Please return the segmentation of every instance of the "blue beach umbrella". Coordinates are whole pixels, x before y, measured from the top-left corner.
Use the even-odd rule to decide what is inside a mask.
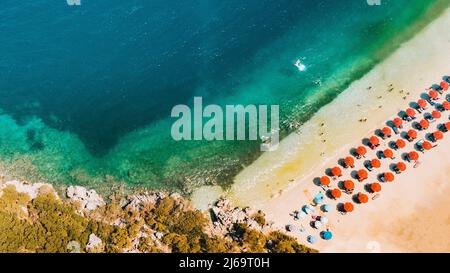
[[[294,231],[295,227],[294,225],[290,224],[286,226],[286,230],[288,231],[292,231],[290,232]]]
[[[301,219],[305,218],[307,214],[303,211],[301,210],[302,211],[298,211],[295,216],[296,219]]]
[[[325,204],[321,207],[322,211],[327,212],[329,212],[331,210],[331,206],[329,204]]]
[[[326,232],[322,232],[322,237],[324,240],[328,240],[332,239],[333,235],[330,231],[324,231]]]
[[[315,212],[314,208],[308,205],[304,205],[302,208],[302,209],[306,214],[313,213]]]
[[[314,244],[317,240],[317,238],[315,236],[311,235],[310,234],[307,238],[307,241],[312,244]]]
[[[320,229],[318,228],[322,227],[323,223],[319,221],[315,221],[313,224],[316,229]]]
[[[323,202],[324,196],[322,192],[319,192],[314,198],[314,200],[313,200],[315,204],[319,205],[320,204]]]
[[[324,216],[322,216],[320,217],[320,221],[323,225],[324,224],[328,223],[328,218]]]

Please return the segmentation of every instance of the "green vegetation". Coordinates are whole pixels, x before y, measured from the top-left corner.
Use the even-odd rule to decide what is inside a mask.
[[[267,235],[252,229],[243,224],[236,224],[229,236],[213,236],[209,230],[210,221],[202,212],[192,209],[186,201],[181,198],[164,197],[155,204],[149,203],[142,207],[136,208],[120,207],[120,197],[112,198],[110,203],[91,212],[80,212],[75,204],[59,199],[52,190],[42,187],[40,193],[36,198],[32,199],[25,193],[18,193],[13,185],[0,190],[0,252],[113,252],[135,251],[142,252],[218,253],[231,252],[311,252],[314,251],[299,244],[292,238],[279,232],[273,232]],[[86,249],[91,233],[102,239],[100,244]],[[266,223],[263,214],[258,213],[253,216],[256,221],[262,225]]]
[[[27,195],[22,193],[17,193],[13,187],[9,185],[3,192],[0,202],[0,252],[66,252],[68,243],[73,240],[85,244],[89,235],[87,227],[89,220],[76,213],[73,207],[59,200],[51,193],[42,194],[31,201]]]

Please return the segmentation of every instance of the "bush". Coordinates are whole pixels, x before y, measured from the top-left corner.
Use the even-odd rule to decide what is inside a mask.
[[[209,235],[206,232],[209,221],[202,212],[187,208],[183,202],[166,196],[155,205],[148,206],[139,211],[124,209],[119,206],[119,199],[115,199],[109,204],[83,216],[78,213],[74,205],[56,198],[51,190],[42,191],[35,199],[31,200],[27,194],[17,192],[14,187],[10,186],[3,189],[0,198],[0,252],[69,252],[68,244],[77,245],[84,251],[90,234],[94,234],[102,240],[102,249],[107,252],[122,252],[132,247],[132,243],[145,229],[144,224],[153,229],[148,235],[139,238],[138,250],[144,252],[160,252],[170,250],[171,252],[188,253],[207,252],[211,253],[240,252],[245,251],[249,252],[302,253],[315,251],[297,243],[295,239],[280,232],[272,232],[268,236],[243,224],[236,224],[231,233],[231,238],[221,238]],[[154,231],[158,231],[164,234],[161,242],[167,246],[161,246],[159,242],[153,241],[149,234]],[[261,225],[265,224],[264,215],[259,212],[252,217]],[[116,222],[120,222],[120,226],[115,225]]]

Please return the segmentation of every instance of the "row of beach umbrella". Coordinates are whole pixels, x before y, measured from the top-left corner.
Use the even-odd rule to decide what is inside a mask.
[[[403,118],[399,117],[395,118],[390,122],[392,129],[387,126],[379,130],[377,135],[369,137],[367,146],[373,149],[379,146],[381,142],[380,137],[383,141],[392,137],[392,130],[398,134],[403,127],[404,122],[412,121],[417,115],[416,111],[420,113],[428,108],[428,104],[433,105],[439,99],[439,95],[449,88],[449,83],[444,81],[440,85],[440,90],[430,89],[427,94],[430,102],[423,99],[418,99],[416,110],[412,108],[407,108],[404,112]],[[418,129],[410,129],[405,133],[403,137],[389,143],[389,147],[398,150],[405,148],[406,144],[405,140],[411,142],[417,139],[418,135],[417,130],[426,130],[429,129],[431,121],[442,117],[441,111],[434,110],[430,113],[425,113],[423,118],[412,127]],[[441,126],[442,130],[438,130],[429,134],[429,140],[421,141],[416,145],[419,151],[427,151],[433,148],[432,142],[442,140],[444,136],[443,132],[450,131],[450,121]],[[381,167],[381,163],[380,159],[395,159],[394,150],[387,148],[377,153],[378,157],[367,161],[364,165],[370,171]],[[360,159],[366,156],[367,152],[367,148],[363,146],[359,146],[354,151],[354,155],[349,155],[342,160],[341,166],[345,168],[355,168],[355,159]],[[331,187],[331,181],[342,176],[342,169],[338,166],[334,166],[329,170],[329,174],[320,178],[320,185],[327,187]],[[387,171],[378,175],[380,182],[392,182],[395,178],[395,173]],[[404,154],[403,158],[408,162],[416,162],[419,158],[419,154],[415,151],[411,151]],[[368,172],[364,169],[360,169],[355,172],[354,178],[361,182],[368,178]],[[394,164],[391,169],[398,174],[406,171],[407,165],[401,161]],[[343,180],[342,187],[347,193],[351,193],[355,187],[353,180]],[[380,183],[376,182],[367,185],[368,192],[373,193],[380,192],[382,187]],[[329,197],[335,199],[340,198],[342,194],[339,188],[328,189]],[[363,193],[358,193],[355,198],[358,203],[364,203],[368,202],[368,196]],[[354,208],[352,203],[346,201],[341,208],[345,212],[351,212]],[[450,102],[446,100],[439,106],[444,112],[450,110]]]
[[[450,83],[450,77],[445,77],[442,82],[429,90],[426,95],[426,99],[422,98],[410,105],[415,106],[407,108],[400,116],[395,118],[387,123],[389,125],[377,130],[375,134],[368,139],[367,146],[373,150],[380,146],[382,140],[387,140],[391,138],[393,131],[402,137],[390,141],[388,146],[390,147],[377,152],[377,157],[364,162],[365,169],[355,170],[352,174],[353,178],[361,182],[368,179],[369,173],[367,172],[381,167],[383,159],[388,159],[395,160],[394,150],[398,151],[406,147],[406,141],[411,142],[415,141],[418,136],[418,131],[428,130],[430,127],[430,123],[442,117],[442,112],[450,110],[450,104],[448,97],[442,104],[436,104],[443,93],[449,89]],[[333,188],[331,186],[332,180],[336,180],[344,174],[340,166],[335,166],[326,171],[328,174],[319,178],[319,184],[324,187],[328,188],[327,193],[328,197],[334,199],[338,199],[342,197],[342,192],[339,187]],[[421,152],[428,151],[433,148],[432,142],[436,142],[444,138],[444,132],[450,131],[450,121],[438,126],[438,130],[427,135],[428,140],[421,140],[414,145]],[[407,170],[407,165],[404,161],[399,161],[390,165],[390,169],[394,172],[388,171],[378,174],[378,178],[380,182],[387,183],[395,181],[395,173],[400,174]],[[355,168],[355,160],[365,158],[368,149],[362,145],[353,150],[352,154],[340,160],[340,165],[344,168]],[[355,207],[354,203],[361,204],[366,204],[369,200],[369,195],[359,192],[353,196],[353,202],[345,202],[338,205],[338,209],[344,213],[349,213],[354,211]],[[429,105],[437,107],[430,113],[426,112],[420,121],[412,123],[412,128],[405,132],[400,132],[405,122],[410,122],[417,118],[417,113],[421,113],[427,110]],[[347,193],[352,194],[355,187],[354,180],[346,179],[337,184]],[[417,162],[420,154],[416,151],[410,151],[402,154],[402,158],[407,162]],[[365,188],[368,193],[379,193],[382,189],[382,184],[378,182],[367,183]],[[318,229],[328,222],[328,218],[321,216],[313,222],[313,226]],[[332,232],[328,229],[320,232],[320,237],[325,240],[330,240],[333,236]],[[305,204],[300,213],[306,215],[315,211],[314,207]],[[314,198],[313,202],[318,205],[323,201],[324,197],[321,192]],[[321,207],[322,212],[327,212],[331,211],[331,205],[324,203]],[[315,243],[317,240],[316,236],[310,235],[306,237],[309,243]]]

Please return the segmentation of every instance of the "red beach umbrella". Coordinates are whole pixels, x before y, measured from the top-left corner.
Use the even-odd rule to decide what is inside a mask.
[[[386,136],[390,136],[392,132],[390,128],[388,127],[384,127],[382,130],[382,134]]]
[[[362,193],[359,193],[358,196],[358,201],[361,203],[367,203],[369,199],[367,195]]]
[[[399,118],[395,118],[393,121],[394,126],[398,128],[402,125],[403,121]]]
[[[348,190],[350,190],[354,189],[355,185],[353,181],[349,180],[345,180],[344,183],[344,188]]]
[[[426,119],[422,119],[419,123],[420,127],[425,130],[429,128],[429,123]]]
[[[432,112],[432,117],[436,119],[439,119],[441,117],[441,113],[439,111],[435,110]]]
[[[366,148],[362,146],[359,146],[356,150],[357,154],[361,156],[364,156],[367,152]]]
[[[412,151],[409,153],[408,154],[409,159],[413,160],[415,161],[419,159],[419,154],[417,152],[413,151]]]
[[[379,144],[379,140],[378,137],[374,136],[372,136],[371,138],[370,136],[369,142],[373,145],[377,145]]]
[[[440,140],[444,138],[442,137],[444,137],[442,132],[441,131],[437,131],[433,133],[433,138],[436,140]]]
[[[350,156],[349,156],[345,158],[344,161],[345,165],[348,166],[354,166],[354,158]]]
[[[352,212],[354,209],[354,207],[352,203],[348,202],[346,202],[345,204],[344,202],[343,208],[345,212]]]
[[[397,163],[396,167],[400,172],[404,172],[406,169],[406,164],[402,162],[398,162],[400,163]]]
[[[440,87],[444,90],[448,90],[449,88],[449,83],[445,81],[443,81],[440,83]]]
[[[417,138],[417,131],[416,131],[412,129],[410,129],[407,134],[408,138],[413,139]]]
[[[376,183],[372,183],[370,187],[371,191],[374,192],[380,192],[382,187],[381,186],[380,184],[375,182]]]
[[[408,115],[410,117],[414,117],[416,113],[415,113],[414,109],[410,108],[409,107],[406,111],[406,115]]]
[[[419,107],[424,108],[426,108],[427,104],[427,102],[423,99],[419,99],[417,103],[418,103]]]
[[[359,169],[361,170],[358,170],[357,174],[359,181],[361,181],[365,179],[367,179],[368,175],[367,171],[363,169]]]
[[[338,167],[333,167],[331,170],[332,175],[335,176],[341,176],[342,172],[340,168]]]
[[[331,181],[330,181],[329,177],[325,176],[322,176],[320,179],[320,183],[325,186],[328,186],[329,185]]]
[[[450,102],[449,101],[445,101],[442,103],[442,107],[446,110],[450,110]]]
[[[421,146],[423,146],[421,147],[425,150],[430,150],[432,148],[432,144],[430,142],[426,141],[424,141]]]
[[[393,156],[393,151],[389,149],[385,149],[387,150],[384,150],[383,155],[384,153],[384,157],[388,158],[392,158]]]
[[[395,144],[396,144],[397,147],[400,148],[400,149],[405,147],[406,145],[405,141],[402,139],[398,139]]]
[[[390,172],[386,172],[385,174],[384,172],[384,180],[387,182],[392,182],[394,179],[394,174]]]
[[[333,189],[331,192],[332,197],[336,199],[336,198],[340,198],[341,196],[341,191],[338,189]]]
[[[430,90],[428,93],[429,97],[433,99],[436,99],[438,96],[438,92],[434,90]]]
[[[370,163],[372,167],[377,168],[381,167],[381,163],[380,160],[379,160],[375,158],[376,159],[372,159]]]

